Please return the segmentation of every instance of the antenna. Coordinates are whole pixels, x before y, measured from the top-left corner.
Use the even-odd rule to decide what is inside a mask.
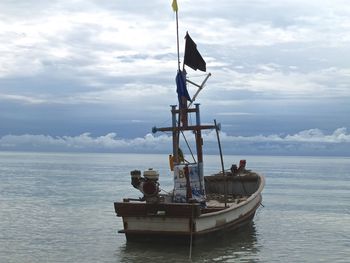
[[[206,82],[211,75],[211,73],[208,73],[208,74],[204,80],[203,81],[201,85],[199,85],[187,79],[186,80],[186,81],[195,86],[199,88],[198,89],[196,93],[194,95],[192,99],[192,101],[189,105],[188,107],[190,107],[195,100],[199,93],[203,88]]]

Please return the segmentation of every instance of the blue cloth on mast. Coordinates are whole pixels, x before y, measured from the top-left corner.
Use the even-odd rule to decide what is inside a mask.
[[[178,97],[180,107],[183,106],[182,97],[184,97],[189,101],[191,101],[191,99],[187,90],[186,79],[186,72],[184,72],[180,70],[178,70],[178,72],[176,76],[176,81]]]

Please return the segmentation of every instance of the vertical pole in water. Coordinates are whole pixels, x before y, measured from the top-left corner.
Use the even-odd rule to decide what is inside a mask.
[[[193,222],[194,224],[193,220],[194,216],[193,215],[193,208],[194,204],[192,202],[191,207],[191,212],[190,227],[190,247],[189,254],[189,258],[190,260],[192,256],[192,252],[193,236]]]
[[[224,195],[225,207],[227,207],[227,182],[225,172],[223,159],[222,152],[221,144],[219,136],[219,129],[216,122],[216,119],[214,119],[214,123],[217,137],[219,149],[220,154],[221,164],[223,176],[225,176],[224,189]]]

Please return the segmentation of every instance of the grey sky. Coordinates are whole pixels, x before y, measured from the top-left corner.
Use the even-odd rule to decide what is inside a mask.
[[[175,16],[171,8],[171,0],[140,1],[63,0],[57,1],[18,1],[2,0],[0,7],[0,149],[31,149],[35,140],[38,150],[46,150],[59,141],[60,145],[57,149],[72,150],[69,145],[61,146],[69,140],[74,140],[75,149],[119,151],[125,151],[135,142],[157,140],[147,135],[154,125],[160,126],[169,123],[169,105],[176,103],[177,98],[175,90],[176,57]],[[202,120],[210,123],[214,118],[223,123],[224,138],[234,146],[241,145],[248,154],[302,154],[349,155],[349,129],[350,69],[350,7],[346,0],[320,1],[301,1],[297,0],[269,1],[260,0],[238,1],[178,0],[180,23],[180,51],[184,45],[183,37],[188,30],[207,63],[207,70],[213,74],[197,100],[202,106]],[[191,80],[200,82],[204,74],[188,69]],[[165,149],[159,145],[143,145],[144,150]],[[304,139],[291,142],[288,138],[300,138],[300,133]],[[89,147],[82,138],[92,141]],[[129,148],[137,152],[137,144]],[[196,89],[189,87],[190,94],[194,93]],[[102,143],[107,137],[110,145]],[[259,136],[267,139],[262,142],[258,140]],[[281,140],[271,140],[275,135]],[[339,138],[330,141],[328,137]]]

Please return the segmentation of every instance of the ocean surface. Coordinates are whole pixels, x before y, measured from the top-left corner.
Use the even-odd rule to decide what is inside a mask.
[[[115,216],[113,202],[126,197],[138,197],[142,195],[130,185],[129,171],[135,169],[143,170],[152,167],[160,171],[161,176],[160,183],[163,190],[168,191],[172,189],[172,177],[168,169],[168,155],[108,154],[21,153],[0,152],[0,262],[9,263],[16,262],[155,262],[350,262],[350,158],[332,157],[286,157],[226,156],[225,161],[226,168],[242,159],[247,159],[247,167],[265,175],[266,184],[263,194],[263,207],[259,208],[252,224],[240,230],[206,242],[194,247],[192,253],[192,261],[189,260],[189,245],[177,246],[146,244],[127,244],[123,234],[117,234],[117,230],[122,228],[121,218]],[[220,165],[219,156],[205,156],[205,172],[218,172]]]

